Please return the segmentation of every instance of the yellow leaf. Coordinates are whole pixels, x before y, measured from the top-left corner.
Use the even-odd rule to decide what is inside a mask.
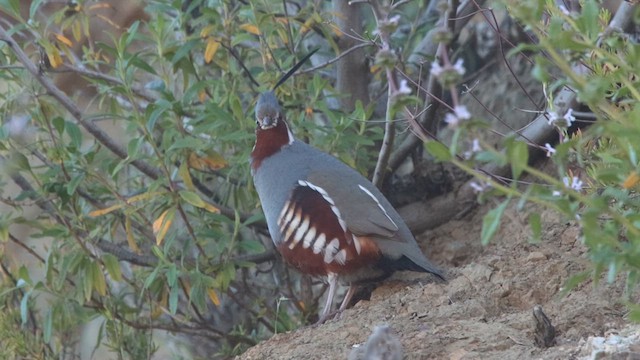
[[[240,25],[240,28],[252,34],[256,35],[260,35],[260,31],[257,26],[256,26],[252,24],[244,24]]]
[[[149,192],[133,196],[127,199],[126,198],[126,203],[129,204],[142,200],[153,198],[162,193],[157,191],[155,192]]]
[[[91,266],[91,273],[93,280],[93,285],[98,294],[102,296],[106,296],[106,280],[103,272],[100,266],[96,261]]]
[[[338,27],[334,25],[335,26],[330,26],[330,28],[334,33],[337,37],[342,37],[343,35],[343,34],[342,30]]]
[[[104,215],[114,211],[121,208],[125,206],[125,204],[118,204],[103,209],[99,209],[97,210],[91,211],[88,215],[92,217],[96,217]]]
[[[216,207],[212,205],[209,203],[205,202],[205,205],[202,207],[206,210],[212,213],[220,213],[220,210]]]
[[[71,28],[73,36],[76,41],[76,42],[80,42],[82,39],[82,25],[80,21],[74,21]]]
[[[310,30],[313,25],[314,25],[315,21],[313,18],[310,18],[306,20],[304,24],[302,24],[300,30],[300,34],[304,34]]]
[[[125,217],[125,230],[126,234],[127,242],[129,246],[135,253],[140,254],[141,252],[136,242],[131,229],[131,221],[129,217]]]
[[[72,41],[63,35],[61,34],[55,34],[56,39],[60,42],[69,47],[72,47],[73,44]]]
[[[640,174],[639,176],[637,172],[632,172],[625,180],[623,183],[622,187],[625,189],[629,189],[635,187],[640,181]]]
[[[185,279],[186,280],[181,280],[181,282],[183,286],[185,294],[190,298],[190,295],[191,289],[189,281]]]
[[[47,54],[51,67],[54,69],[58,68],[63,62],[60,53],[58,49],[54,47],[52,47],[50,51]]]
[[[212,289],[210,288],[206,290],[212,302],[215,306],[219,306],[220,305],[220,301],[218,296],[216,292]]]
[[[214,29],[214,25],[207,25],[202,29],[200,33],[200,37],[204,39],[205,38],[209,36],[213,31]]]
[[[205,203],[203,199],[197,194],[195,192],[184,190],[182,190],[178,192],[180,196],[183,200],[192,205],[200,208],[204,207]]]
[[[152,307],[153,308],[150,315],[152,319],[157,319],[158,317],[164,313],[162,308],[166,308],[168,303],[168,292],[165,286],[162,289],[161,297],[157,305]]]
[[[207,94],[206,90],[201,90],[198,95],[199,101],[201,102],[205,102],[207,99]]]
[[[206,151],[206,156],[202,157],[193,152],[189,155],[188,162],[190,167],[199,171],[216,170],[226,167],[227,163],[225,159],[218,153],[212,150]]]
[[[118,29],[122,29],[120,26],[109,18],[105,16],[100,14],[96,14],[96,17],[111,25],[113,28]]]
[[[88,216],[94,217],[101,216],[122,208],[127,205],[138,201],[143,200],[154,197],[162,193],[160,192],[148,192],[142,194],[136,195],[126,199],[125,203],[118,204],[107,207],[107,208],[95,210],[90,212]]]
[[[189,169],[187,162],[184,162],[180,165],[178,173],[179,175],[182,179],[184,183],[186,188],[191,191],[194,191],[195,189],[192,178],[190,174]]]
[[[172,223],[173,218],[175,213],[175,209],[167,209],[153,222],[152,226],[153,232],[156,237],[156,244],[159,246],[162,242],[168,231]]]
[[[211,62],[213,59],[220,45],[220,43],[214,39],[212,38],[208,38],[206,47],[204,55],[204,59],[207,64]]]
[[[88,10],[105,9],[111,9],[113,8],[112,5],[104,2],[100,3],[98,3],[87,7]]]

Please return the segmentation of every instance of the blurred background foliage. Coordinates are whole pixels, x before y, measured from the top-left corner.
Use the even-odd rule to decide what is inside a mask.
[[[567,289],[588,277],[613,281],[624,275],[630,295],[638,282],[640,227],[637,197],[640,122],[638,72],[638,10],[634,2],[554,1],[412,1],[359,3],[349,6],[346,1],[95,1],[62,2],[2,0],[0,4],[0,96],[3,124],[0,130],[1,192],[0,239],[0,354],[20,358],[140,358],[233,356],[274,333],[286,331],[315,320],[323,284],[289,271],[274,254],[250,176],[248,160],[254,141],[253,107],[258,93],[272,87],[283,74],[315,47],[321,50],[277,91],[296,136],[334,155],[376,181],[399,207],[404,205],[410,227],[419,231],[451,218],[476,199],[495,202],[497,207],[486,215],[480,241],[490,242],[509,201],[536,201],[558,210],[559,216],[578,223],[594,264],[592,272],[577,275]],[[458,106],[469,110],[472,118],[455,126],[444,121]],[[529,214],[532,241],[539,241],[541,229],[539,214]],[[459,64],[465,70],[433,76],[434,63],[447,69]],[[379,150],[383,140],[395,140],[390,153]],[[447,206],[432,209],[429,200],[444,198]],[[636,315],[633,296],[626,299]]]

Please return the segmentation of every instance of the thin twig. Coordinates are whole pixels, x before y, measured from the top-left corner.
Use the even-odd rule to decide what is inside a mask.
[[[344,51],[336,57],[323,63],[307,69],[298,71],[294,76],[298,76],[303,74],[312,73],[318,70],[326,67],[338,61],[352,52],[357,50],[363,48],[371,46],[375,46],[375,43],[371,42],[366,42],[354,46]]]

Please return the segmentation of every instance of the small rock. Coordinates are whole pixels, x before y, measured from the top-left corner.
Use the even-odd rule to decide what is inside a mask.
[[[366,343],[362,345],[355,346],[347,358],[350,360],[403,360],[403,350],[402,345],[390,327],[386,325],[380,325],[375,328]]]
[[[543,311],[541,305],[536,305],[533,310],[533,314],[536,325],[536,328],[534,334],[534,338],[535,344],[539,347],[543,348],[547,348],[553,346],[556,342],[555,338],[556,334],[556,331],[550,320]]]
[[[544,253],[536,251],[529,253],[529,254],[526,259],[529,262],[536,262],[544,260],[547,260],[547,256]]]

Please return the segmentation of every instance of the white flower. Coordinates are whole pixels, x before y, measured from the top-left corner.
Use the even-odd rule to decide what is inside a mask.
[[[558,7],[561,12],[565,15],[569,16],[570,14],[569,10],[563,5],[559,5],[559,7]]]
[[[485,191],[492,186],[488,183],[480,183],[480,184],[474,181],[473,181],[469,183],[469,186],[473,189],[474,193],[480,193]]]
[[[570,127],[575,120],[577,119],[572,115],[573,109],[570,108],[562,117],[555,111],[551,111],[547,112],[548,120],[548,124],[557,126],[562,127]]]
[[[463,60],[459,58],[453,66],[453,69],[461,76],[465,74],[466,70],[463,65]]]
[[[477,139],[473,139],[470,150],[464,152],[463,155],[464,159],[470,159],[473,155],[475,153],[482,151],[482,149],[480,145],[479,140],[476,138]]]
[[[552,155],[552,154],[556,153],[556,149],[553,148],[549,143],[545,143],[545,145],[544,145],[547,151],[546,155],[548,156],[546,157],[551,157]]]
[[[458,126],[462,120],[466,120],[471,118],[471,115],[467,109],[464,105],[459,105],[454,107],[453,113],[446,113],[444,121],[450,126],[448,127],[454,128]]]
[[[11,116],[7,122],[3,126],[6,131],[10,137],[20,137],[24,135],[28,127],[29,121],[32,119],[27,115],[21,114],[19,115],[15,115]]]
[[[480,152],[482,149],[480,145],[479,141],[476,137],[472,142],[472,147],[471,151],[475,153],[476,152]]]
[[[549,111],[551,112],[547,112],[548,117],[548,121],[547,119],[549,125],[554,125],[554,123],[561,117],[554,111]]]
[[[458,126],[460,122],[460,120],[455,114],[451,113],[447,113],[444,120],[448,125],[449,127],[454,128]]]
[[[552,192],[552,196],[557,197],[561,196],[561,192],[557,190],[555,190]]]
[[[431,67],[430,71],[433,76],[437,77],[441,76],[444,71],[444,68],[436,61],[431,62]]]
[[[454,107],[454,112],[457,117],[461,120],[467,120],[471,118],[471,115],[467,109],[466,106],[462,105],[459,105]]]
[[[566,177],[563,178],[563,182],[565,186],[572,189],[576,191],[580,191],[582,189],[583,183],[578,177],[573,176],[572,178]]]
[[[412,93],[412,91],[410,87],[409,88],[408,83],[406,79],[402,79],[400,82],[400,84],[399,88],[397,92],[400,94],[408,95]]]
[[[569,108],[563,117],[567,124],[567,128],[568,126],[569,128],[576,119],[575,116],[572,115],[573,109],[571,108]]]

